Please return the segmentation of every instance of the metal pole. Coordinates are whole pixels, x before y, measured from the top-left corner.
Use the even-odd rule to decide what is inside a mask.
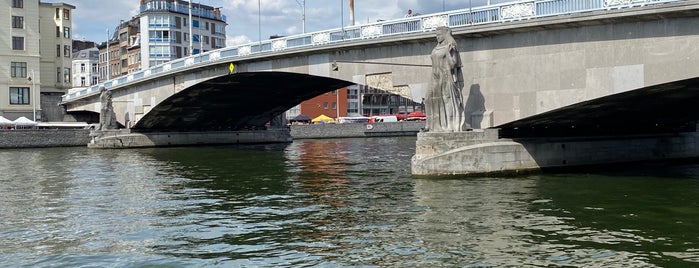
[[[342,40],[346,39],[345,38],[344,23],[344,0],[340,0],[341,10],[341,22],[342,36]]]
[[[107,73],[106,80],[110,80],[111,79],[110,68],[110,56],[109,45],[110,39],[109,34],[109,30],[107,27],[106,31],[107,35],[106,58],[106,69]]]
[[[259,43],[258,52],[260,52],[262,51],[262,47],[261,28],[261,0],[258,0],[258,37]]]
[[[302,8],[302,32],[304,33],[306,32],[305,25],[305,9],[306,11],[305,4],[305,0],[303,0],[300,2],[297,0],[296,0],[297,4],[299,4]]]
[[[201,16],[201,12],[202,14],[201,7],[201,3],[199,0],[198,4],[199,8],[199,12],[198,16],[199,20],[198,33],[199,37],[200,49],[199,53],[200,57],[199,61],[201,62],[201,56],[203,52],[203,37],[201,29],[201,23],[202,25]]]
[[[32,98],[33,117],[33,121],[36,122],[36,90],[35,81],[36,79],[35,74],[33,69],[31,70],[32,74],[31,78],[32,86],[32,94],[31,98]]]
[[[354,6],[354,0],[349,0],[350,14],[350,25],[353,26],[355,25]]]
[[[189,44],[189,55],[192,56],[193,54],[193,40],[192,15],[192,1],[190,0],[189,3],[189,10],[188,14],[189,24],[189,33],[190,37]]]

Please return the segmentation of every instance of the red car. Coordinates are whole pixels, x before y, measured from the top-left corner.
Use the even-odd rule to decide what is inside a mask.
[[[407,118],[404,120],[409,121],[422,121],[426,120],[427,116],[423,112],[415,111],[417,112],[412,112],[407,114]]]

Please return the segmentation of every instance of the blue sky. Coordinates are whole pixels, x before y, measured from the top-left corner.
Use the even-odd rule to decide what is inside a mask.
[[[216,7],[222,7],[222,13],[227,16],[227,45],[235,45],[258,41],[260,36],[265,39],[272,35],[290,35],[302,33],[302,8],[304,0],[226,0],[193,0],[193,3],[199,3]],[[127,20],[138,14],[140,0],[125,0],[111,1],[89,0],[44,0],[41,2],[63,2],[77,7],[73,12],[73,29],[74,39],[101,42],[106,41],[106,31],[109,27],[111,33],[121,20]],[[441,12],[444,7],[448,10],[461,9],[484,4],[485,0],[367,0],[355,0],[355,18],[356,24],[364,24],[381,19],[390,19],[403,17],[408,8],[415,12],[423,14]],[[306,32],[313,32],[328,29],[341,27],[343,19],[339,14],[344,13],[344,24],[349,25],[349,0],[305,0],[306,14]]]

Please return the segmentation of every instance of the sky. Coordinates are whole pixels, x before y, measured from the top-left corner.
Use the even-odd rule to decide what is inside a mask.
[[[193,3],[199,3],[215,7],[221,7],[222,12],[227,18],[227,46],[233,46],[267,39],[273,35],[279,35],[286,36],[303,33],[302,14],[305,1],[305,28],[307,33],[342,27],[350,25],[349,10],[349,0],[193,0]],[[107,29],[112,33],[121,20],[125,21],[137,15],[139,10],[140,0],[120,0],[114,1],[92,0],[42,0],[42,2],[63,2],[77,7],[73,12],[73,39],[92,41],[99,43],[107,40]],[[404,17],[408,9],[412,9],[414,13],[426,14],[458,9],[462,9],[485,4],[483,0],[355,0],[355,25],[375,22],[380,19],[386,20]]]

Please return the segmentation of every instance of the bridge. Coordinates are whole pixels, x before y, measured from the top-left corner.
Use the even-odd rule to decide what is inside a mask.
[[[430,79],[430,53],[436,42],[433,30],[439,26],[450,26],[459,45],[462,60],[467,121],[474,129],[498,128],[500,138],[657,133],[693,129],[699,115],[691,111],[699,75],[699,27],[699,1],[649,0],[548,0],[544,1],[523,1],[458,10],[286,37],[217,50],[177,60],[104,83],[105,87],[113,92],[115,109],[119,123],[135,132],[235,130],[248,127],[258,127],[303,100],[351,84],[361,84],[390,91],[420,101]],[[100,108],[98,86],[63,96],[62,103],[69,112],[98,112]]]

